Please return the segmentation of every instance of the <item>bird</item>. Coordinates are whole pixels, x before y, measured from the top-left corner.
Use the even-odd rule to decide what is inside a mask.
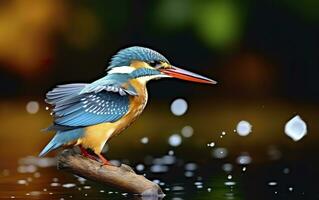
[[[40,157],[44,156],[51,151],[64,146],[79,146],[82,155],[91,159],[98,161],[103,165],[112,165],[101,153],[104,146],[109,140],[123,131],[139,117],[147,104],[148,96],[146,85],[148,81],[164,78],[175,78],[194,82],[210,84],[216,84],[217,82],[211,79],[177,67],[173,65],[161,54],[156,51],[146,47],[136,46],[131,46],[123,49],[117,52],[111,59],[106,70],[106,75],[99,79],[90,83],[74,83],[58,85],[46,94],[45,102],[50,105],[52,110],[53,124],[44,130],[47,131],[54,131],[55,135],[39,154]]]

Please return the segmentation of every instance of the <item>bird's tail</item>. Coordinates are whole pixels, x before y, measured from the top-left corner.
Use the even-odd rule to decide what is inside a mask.
[[[75,141],[80,138],[83,134],[83,129],[81,128],[79,128],[77,129],[70,130],[66,131],[58,131],[52,139],[45,147],[41,152],[39,155],[39,157],[45,156],[49,152],[58,148],[65,144],[67,144]]]

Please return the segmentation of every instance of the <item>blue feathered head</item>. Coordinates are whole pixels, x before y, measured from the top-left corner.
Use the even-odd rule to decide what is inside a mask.
[[[111,69],[115,67],[125,66],[129,66],[131,62],[131,61],[136,60],[146,62],[154,62],[154,61],[158,62],[162,62],[169,63],[167,59],[164,56],[157,52],[151,49],[143,47],[135,46],[131,47],[129,47],[121,50],[115,55],[113,57],[107,69]]]
[[[182,69],[172,65],[169,62],[164,56],[157,52],[151,49],[143,47],[135,46],[121,50],[112,58],[110,63],[107,69],[109,74],[115,74],[117,77],[119,73],[129,75],[132,79],[139,78],[146,78],[143,80],[148,80],[161,78],[166,77],[170,77],[196,82],[214,84],[217,82],[205,77]],[[144,62],[143,64],[139,63],[142,66],[134,66],[134,63],[131,61],[140,61]]]

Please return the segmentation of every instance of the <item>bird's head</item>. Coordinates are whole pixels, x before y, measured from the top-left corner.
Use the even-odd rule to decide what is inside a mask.
[[[153,79],[166,78],[176,78],[189,81],[203,83],[212,84],[216,84],[216,81],[210,79],[205,77],[183,69],[176,67],[169,62],[164,56],[157,52],[151,49],[143,47],[134,46],[119,51],[112,59],[108,68],[108,74],[120,73],[128,74],[132,77],[146,82]]]

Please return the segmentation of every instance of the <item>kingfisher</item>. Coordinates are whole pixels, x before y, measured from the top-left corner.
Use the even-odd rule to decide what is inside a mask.
[[[104,146],[109,140],[123,131],[139,117],[147,104],[148,96],[146,85],[148,81],[164,78],[174,78],[201,83],[212,84],[216,84],[216,81],[172,65],[163,55],[149,48],[136,46],[132,46],[121,50],[113,56],[107,68],[107,72],[105,76],[91,83],[75,83],[59,85],[47,93],[45,102],[52,106],[53,125],[44,130],[57,132],[48,144],[43,149],[39,156],[44,156],[49,152],[63,146],[79,146],[82,155],[100,162],[104,165],[112,165],[101,153]]]

